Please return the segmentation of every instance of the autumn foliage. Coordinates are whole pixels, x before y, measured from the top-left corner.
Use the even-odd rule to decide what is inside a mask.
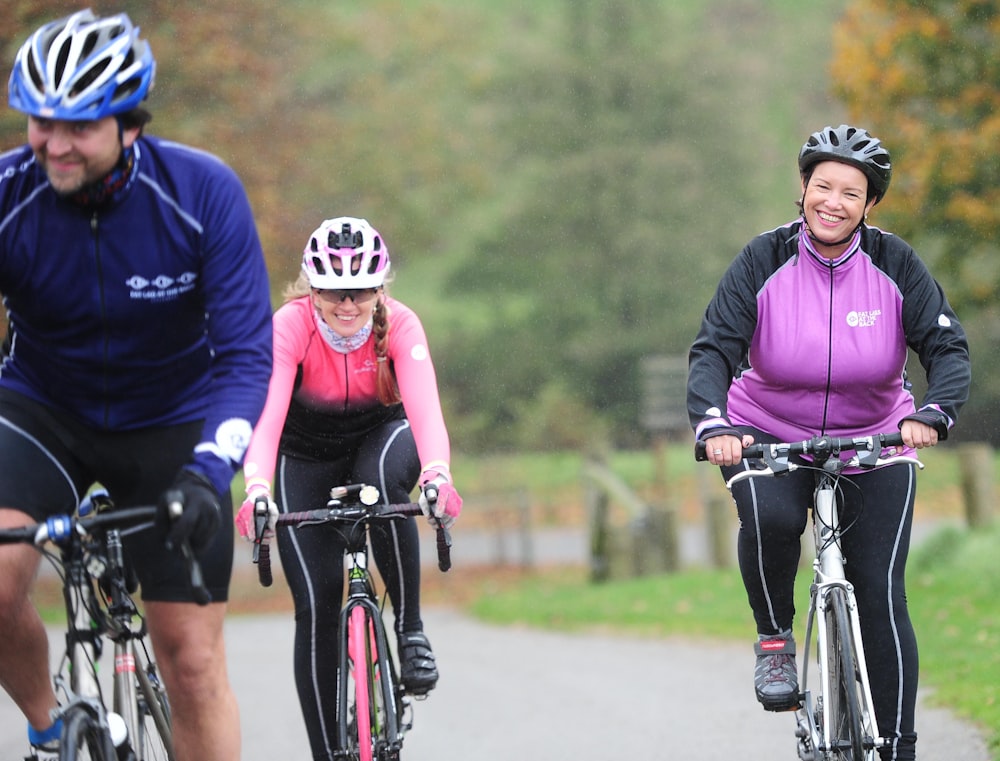
[[[928,255],[937,259],[957,306],[982,306],[996,298],[1000,277],[996,230],[1000,227],[1000,164],[996,152],[1000,141],[1000,2],[987,0],[853,0],[835,31],[832,76],[837,94],[844,99],[854,119],[882,138],[893,155],[895,171],[892,187],[877,222],[906,237],[925,241]]]

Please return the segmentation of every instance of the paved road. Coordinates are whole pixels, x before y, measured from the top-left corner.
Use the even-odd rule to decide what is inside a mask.
[[[768,714],[758,708],[750,692],[750,650],[745,646],[674,639],[665,641],[600,635],[573,635],[486,626],[450,609],[429,609],[424,618],[441,663],[442,681],[428,699],[415,704],[413,732],[406,737],[405,761],[474,758],[480,761],[563,759],[605,761],[609,758],[682,758],[686,761],[715,761],[726,758],[795,758],[792,716]],[[291,616],[281,614],[230,618],[227,629],[232,680],[242,708],[245,761],[309,758],[308,746],[296,703],[290,668]],[[944,711],[928,707],[922,698],[918,716],[921,756],[959,761],[990,761],[982,736]],[[0,701],[0,759],[7,761],[23,758],[24,721],[4,695]],[[270,660],[260,658],[261,643],[276,653]]]
[[[427,700],[414,704],[414,731],[406,738],[405,761],[471,758],[481,761],[562,759],[605,761],[609,758],[682,758],[686,761],[716,761],[721,758],[795,758],[792,716],[764,713],[755,703],[750,682],[752,662],[749,646],[672,639],[664,641],[615,636],[573,635],[486,626],[450,609],[426,609],[424,618],[440,662],[442,682]],[[261,616],[231,616],[227,623],[230,671],[242,712],[244,741],[243,761],[310,758],[309,750],[297,705],[291,673],[291,614]],[[525,547],[518,536],[461,532],[453,552],[456,569],[467,563],[502,560],[516,564],[528,556],[537,563],[584,563],[587,551],[586,537],[579,529],[536,531],[531,546]],[[982,735],[944,710],[930,708],[923,694],[917,711],[921,758],[943,758],[949,761],[990,761]],[[24,720],[0,690],[0,761],[19,761],[25,750]],[[685,563],[700,563],[707,557],[707,543],[694,527],[685,537]],[[433,538],[424,549],[425,561],[433,564]],[[53,630],[53,654],[59,652],[59,632]],[[272,653],[270,660],[260,657],[262,645]]]

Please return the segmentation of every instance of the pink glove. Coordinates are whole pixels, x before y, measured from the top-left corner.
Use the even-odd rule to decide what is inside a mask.
[[[255,489],[245,500],[239,509],[235,520],[235,524],[241,536],[252,543],[255,539],[255,513],[256,501],[260,498],[266,499],[267,503],[268,520],[262,541],[269,541],[273,536],[273,532],[278,513],[276,504],[271,499],[267,489]]]
[[[461,512],[463,501],[451,483],[447,474],[434,470],[428,470],[423,473],[420,480],[421,493],[418,501],[424,513],[435,528],[439,525],[446,529],[450,529]]]

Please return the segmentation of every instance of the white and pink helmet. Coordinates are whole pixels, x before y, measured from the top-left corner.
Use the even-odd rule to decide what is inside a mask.
[[[312,233],[304,250],[302,267],[313,289],[360,289],[382,287],[390,269],[389,253],[380,234],[364,219],[344,216],[326,220]]]

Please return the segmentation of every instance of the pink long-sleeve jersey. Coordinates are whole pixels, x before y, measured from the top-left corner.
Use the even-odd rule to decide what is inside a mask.
[[[284,304],[273,316],[274,360],[267,398],[263,412],[254,431],[244,464],[244,474],[247,481],[272,483],[278,450],[292,401],[307,409],[317,437],[317,450],[322,448],[321,439],[332,430],[350,432],[352,420],[363,420],[366,413],[381,406],[376,394],[376,359],[374,334],[360,348],[345,354],[334,350],[319,332],[310,298],[302,297]],[[435,373],[423,327],[415,312],[400,302],[387,297],[390,325],[388,358],[395,372],[406,416],[410,422],[422,466],[434,462],[450,463],[450,444],[441,408]]]

